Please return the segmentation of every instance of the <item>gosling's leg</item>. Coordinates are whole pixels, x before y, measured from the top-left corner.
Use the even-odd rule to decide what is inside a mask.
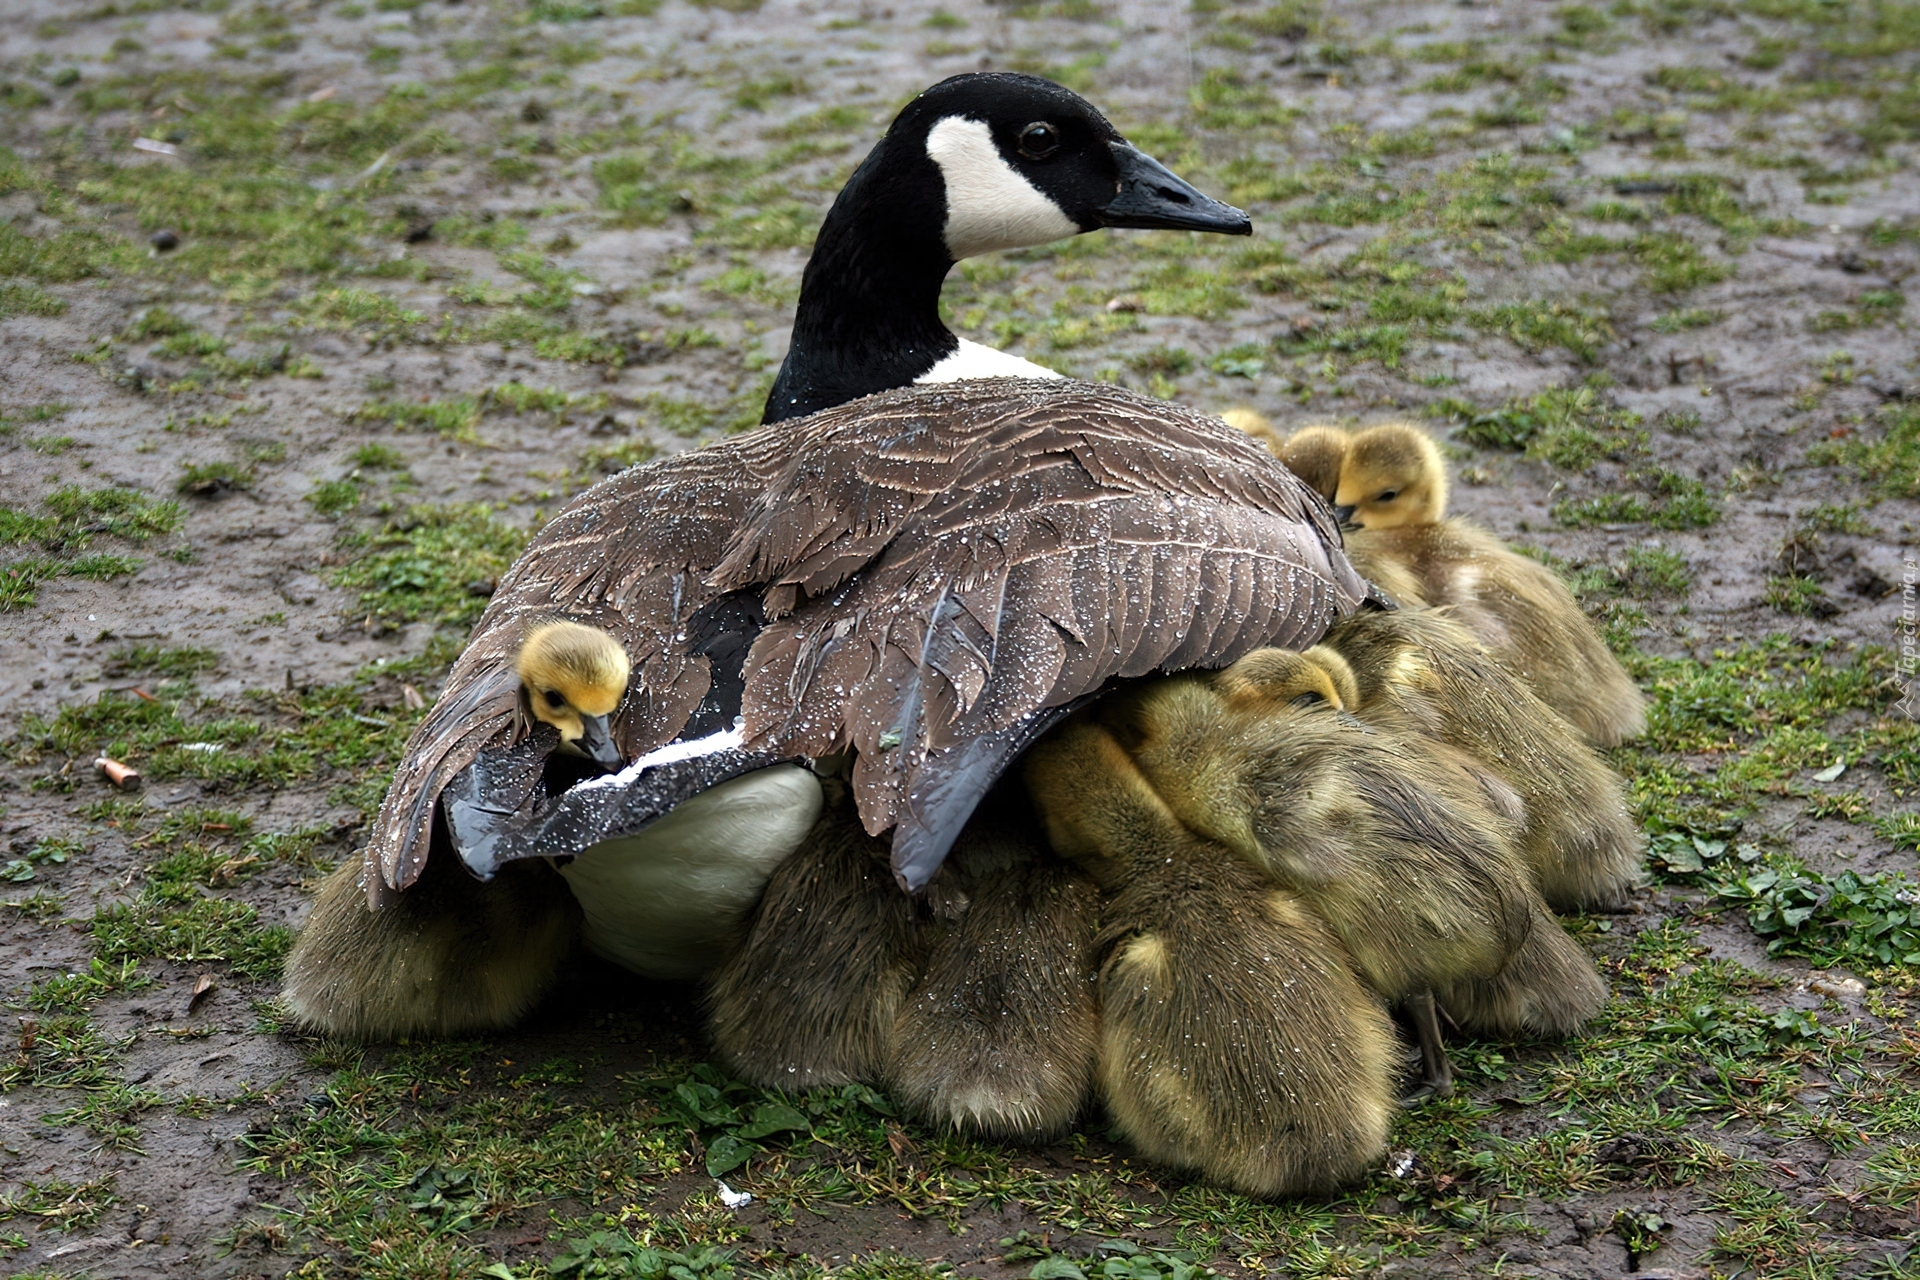
[[[894,1023],[916,969],[916,905],[891,879],[888,844],[865,834],[850,810],[825,813],[804,844],[774,872],[760,903],[745,925],[739,947],[708,981],[709,1029],[719,1054],[736,1075],[759,1084],[795,1090],[882,1079]]]
[[[543,998],[578,945],[581,931],[579,909],[561,877],[541,860],[509,863],[492,882],[482,884],[466,873],[451,850],[437,843],[418,882],[379,910],[369,911],[361,884],[361,861],[353,857],[327,877],[288,958],[282,997],[296,1021],[309,1028],[356,1039],[455,1035],[499,1029],[517,1022]]]
[[[1403,1006],[1414,1026],[1423,1064],[1423,1080],[1421,1086],[1404,1100],[1410,1105],[1435,1097],[1442,1098],[1453,1096],[1454,1076],[1450,1060],[1446,1052],[1439,1022],[1438,1008],[1433,993],[1428,991],[1404,1001]]]
[[[949,861],[955,883],[949,894],[958,918],[935,936],[923,971],[896,1021],[887,1079],[895,1097],[931,1122],[991,1137],[1040,1140],[1066,1130],[1092,1090],[1099,1017],[1094,1003],[1092,950],[1098,894],[1091,882],[1042,848],[1029,820],[1024,840],[1018,826],[984,814],[965,832]]]

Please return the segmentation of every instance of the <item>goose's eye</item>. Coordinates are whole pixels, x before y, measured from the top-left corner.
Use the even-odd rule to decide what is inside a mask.
[[[1060,147],[1059,135],[1051,123],[1035,122],[1026,126],[1019,135],[1018,146],[1020,153],[1028,159],[1037,160],[1045,159]]]
[[[1379,494],[1375,501],[1384,502],[1389,502],[1394,500],[1398,495],[1398,490],[1387,490]]]
[[[543,695],[545,702],[550,708],[557,709],[562,708],[565,704],[565,698],[556,690],[546,690]]]

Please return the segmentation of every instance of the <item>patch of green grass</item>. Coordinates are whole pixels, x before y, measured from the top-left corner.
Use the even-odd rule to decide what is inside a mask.
[[[466,626],[477,618],[494,583],[524,547],[528,534],[499,520],[492,512],[477,506],[417,506],[381,532],[365,536],[351,563],[332,572],[334,584],[358,591],[361,611],[395,622],[425,620],[449,626]]]
[[[1855,759],[1876,751],[1897,771],[1899,734],[1889,724],[1841,729],[1829,727],[1853,710],[1884,716],[1896,693],[1886,678],[1891,663],[1886,650],[1865,649],[1844,663],[1834,644],[1803,645],[1778,635],[1760,643],[1717,650],[1710,661],[1628,654],[1631,669],[1649,694],[1648,732],[1624,757],[1635,800],[1653,831],[1693,831],[1731,822],[1766,796],[1782,794],[1801,770],[1824,768],[1838,758]],[[1713,767],[1700,772],[1677,757],[1708,757]]]
[[[550,1274],[559,1280],[733,1280],[732,1251],[714,1246],[691,1246],[683,1252],[643,1245],[624,1232],[596,1231],[585,1237],[569,1240],[550,1265]]]
[[[308,493],[306,499],[318,514],[325,516],[333,516],[357,510],[363,494],[360,486],[352,477],[319,482]]]
[[[0,567],[0,613],[32,608],[37,602],[37,587],[41,582],[58,575],[61,569],[60,562],[43,557],[30,557]]]
[[[1883,425],[1879,438],[1821,442],[1809,450],[1809,460],[1819,464],[1841,464],[1849,466],[1869,485],[1883,495],[1897,497],[1920,497],[1920,404],[1894,404],[1883,407],[1878,413]],[[0,523],[0,537],[4,537],[4,525]]]
[[[1238,132],[1286,130],[1302,112],[1301,108],[1279,104],[1269,88],[1256,82],[1251,83],[1235,71],[1221,67],[1209,68],[1189,92],[1189,103],[1194,121],[1200,127]]]
[[[124,265],[138,253],[125,240],[89,229],[65,230],[43,237],[28,235],[11,222],[0,222],[0,277],[22,277],[37,283],[66,283],[90,277],[109,265]]]
[[[176,531],[184,521],[184,513],[177,502],[157,501],[133,489],[114,487],[87,490],[78,485],[67,485],[46,496],[44,505],[55,513],[56,525],[44,540],[68,548],[83,548],[94,534],[105,534],[139,542]],[[0,526],[0,537],[4,537],[4,526]]]
[[[488,407],[499,406],[514,413],[543,412],[553,415],[556,420],[564,419],[569,412],[577,410],[592,412],[605,407],[607,401],[604,394],[587,395],[563,392],[553,388],[537,389],[515,381],[499,385],[489,390],[483,398]]]
[[[482,414],[481,403],[472,396],[460,396],[449,399],[412,401],[384,400],[368,402],[355,411],[355,419],[364,422],[383,422],[402,430],[418,430],[431,431],[444,437],[469,442],[478,440],[475,431]]]
[[[253,476],[251,471],[229,462],[218,461],[209,463],[184,463],[182,477],[176,483],[176,492],[200,496],[214,496],[229,490],[251,488]]]
[[[130,959],[163,958],[179,962],[224,961],[244,976],[264,980],[275,976],[291,941],[292,931],[284,926],[258,926],[258,911],[250,905],[225,898],[201,897],[182,907],[145,895],[139,900],[105,908],[96,913],[90,927],[97,957],[109,963]]]
[[[1686,560],[1679,553],[1656,544],[1643,544],[1629,549],[1615,575],[1622,588],[1637,596],[1664,594],[1684,595],[1692,580]]]
[[[1717,522],[1721,514],[1719,499],[1698,480],[1655,467],[1635,474],[1633,478],[1642,492],[1612,492],[1587,499],[1562,501],[1551,508],[1555,520],[1569,527],[1645,523],[1664,529],[1690,529],[1707,527]]]
[[[96,1225],[107,1210],[120,1200],[114,1188],[116,1175],[110,1173],[84,1183],[73,1184],[57,1179],[42,1181],[23,1180],[18,1190],[0,1196],[0,1221],[24,1216],[37,1218],[65,1232],[79,1231]],[[49,1280],[53,1280],[54,1273],[41,1273]]]
[[[1688,308],[1663,313],[1652,321],[1650,327],[1656,332],[1669,334],[1683,332],[1717,323],[1723,316],[1721,312],[1703,308]]]
[[[137,542],[177,530],[185,516],[176,502],[157,502],[134,490],[112,487],[88,491],[71,484],[51,493],[43,500],[53,515],[36,515],[0,506],[0,546],[36,543],[52,553],[79,551],[89,545],[96,534],[106,534]],[[55,575],[104,580],[137,572],[143,562],[123,554],[97,553],[59,559],[32,555],[0,566],[0,612],[30,608],[37,602],[37,586]]]
[[[67,302],[46,292],[35,284],[12,280],[0,281],[0,318],[22,315],[48,317],[60,315],[66,310]]]
[[[1643,265],[1643,284],[1656,293],[1682,292],[1728,278],[1734,271],[1732,264],[1708,260],[1697,245],[1680,233],[1649,233],[1637,238],[1630,245],[1631,255]]]
[[[354,466],[361,469],[398,471],[406,469],[405,456],[396,448],[375,441],[357,446],[350,458]]]
[[[1603,456],[1624,460],[1644,454],[1648,440],[1638,415],[1611,402],[1590,386],[1555,388],[1489,410],[1455,398],[1445,398],[1429,406],[1428,413],[1450,417],[1460,423],[1455,434],[1461,440],[1484,448],[1515,449],[1566,470],[1581,471]]]
[[[1503,305],[1469,312],[1466,318],[1475,327],[1503,335],[1530,352],[1560,347],[1584,362],[1592,362],[1613,331],[1605,314],[1587,307],[1566,302],[1537,300]]]
[[[210,649],[193,647],[177,647],[142,644],[127,646],[117,651],[108,664],[108,669],[115,673],[152,675],[175,680],[189,680],[201,673],[215,669],[220,663],[219,655]]]
[[[1404,324],[1310,329],[1284,333],[1274,340],[1275,349],[1284,353],[1305,351],[1343,354],[1356,361],[1377,360],[1387,368],[1398,368],[1414,332]]]
[[[1769,576],[1766,587],[1766,597],[1769,604],[1775,611],[1803,616],[1818,616],[1829,615],[1835,611],[1820,582],[1811,576],[1796,574]]]
[[[1183,376],[1193,371],[1196,363],[1192,354],[1183,348],[1158,346],[1129,357],[1127,363],[1134,371],[1144,375],[1157,374],[1167,377]]]
[[[422,313],[405,308],[384,295],[363,288],[343,287],[321,291],[300,300],[295,306],[313,327],[343,331],[370,330],[383,335],[399,335],[424,321]]]
[[[1325,6],[1320,0],[1282,0],[1255,11],[1231,10],[1219,16],[1221,23],[1239,31],[1254,35],[1296,41],[1323,34],[1327,28]]]

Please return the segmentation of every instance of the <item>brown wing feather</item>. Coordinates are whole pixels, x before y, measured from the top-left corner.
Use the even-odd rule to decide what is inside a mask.
[[[696,610],[729,591],[757,592],[771,621],[748,653],[743,709],[750,744],[815,755],[856,747],[855,789],[865,826],[876,833],[894,825],[923,765],[973,735],[1019,732],[1042,709],[1062,707],[1118,676],[1226,664],[1261,644],[1307,645],[1364,596],[1326,506],[1246,435],[1193,411],[1093,384],[996,380],[890,392],[622,473],[588,491],[541,530],[500,585],[435,708],[411,738],[368,849],[370,895],[410,884],[421,870],[433,803],[448,779],[484,749],[520,735],[512,660],[529,618],[558,613],[607,628],[627,645],[635,674],[615,724],[628,758],[673,740],[709,690],[708,660],[688,651],[687,628]]]

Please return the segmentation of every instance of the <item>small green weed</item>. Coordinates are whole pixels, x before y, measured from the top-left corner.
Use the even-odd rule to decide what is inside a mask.
[[[464,627],[478,616],[493,585],[525,545],[527,535],[480,506],[416,507],[379,534],[361,535],[362,547],[351,563],[332,572],[335,584],[360,591],[359,607],[370,614],[398,622],[424,620]]]

